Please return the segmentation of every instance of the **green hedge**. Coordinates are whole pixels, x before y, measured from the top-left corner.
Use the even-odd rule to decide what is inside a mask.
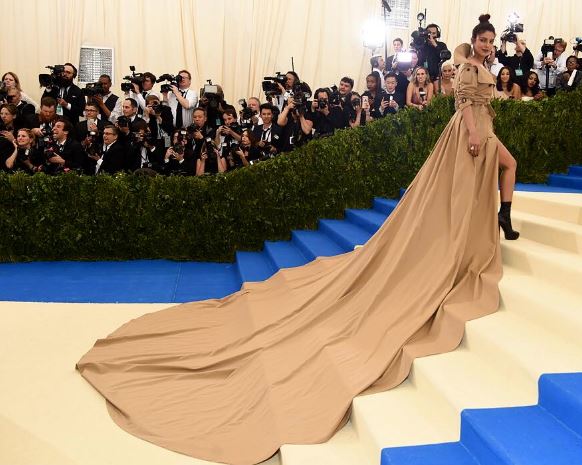
[[[340,218],[345,207],[369,207],[373,196],[396,196],[399,188],[408,184],[424,161],[453,112],[452,98],[437,98],[426,111],[408,110],[357,129],[339,131],[332,137],[314,141],[291,153],[232,173],[210,177],[141,177],[129,175],[88,177],[69,174],[56,177],[0,174],[0,261],[162,258],[219,261],[232,261],[235,250],[259,250],[266,239],[288,239],[291,229],[315,228],[318,217]],[[565,171],[568,165],[582,162],[580,122],[582,118],[582,90],[539,102],[495,102],[497,134],[518,160],[518,179],[522,182],[544,182],[549,173]]]

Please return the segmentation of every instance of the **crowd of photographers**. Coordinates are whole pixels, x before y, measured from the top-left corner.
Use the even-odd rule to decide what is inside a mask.
[[[70,171],[92,175],[125,171],[151,175],[202,175],[235,170],[276,156],[304,144],[311,139],[328,136],[338,129],[359,126],[394,113],[405,107],[426,109],[434,95],[452,95],[455,68],[449,61],[451,54],[445,43],[440,41],[440,28],[434,23],[412,34],[413,42],[407,51],[401,39],[393,40],[394,54],[388,57],[373,56],[370,61],[372,71],[366,78],[366,90],[360,94],[354,91],[354,80],[344,76],[337,87],[319,88],[313,92],[294,71],[265,78],[261,86],[267,100],[263,103],[256,97],[238,101],[240,111],[226,101],[221,87],[209,81],[199,92],[192,88],[191,74],[186,70],[157,77],[150,72],[136,73],[134,67],[121,85],[122,97],[111,92],[111,77],[103,74],[97,82],[81,88],[73,84],[78,72],[72,63],[51,67],[51,73],[38,76],[41,85],[45,90],[39,105],[23,93],[17,74],[10,72],[4,73],[0,87],[0,170],[55,174]],[[565,54],[567,44],[559,38],[547,41],[535,57],[512,28],[501,36],[501,48],[492,54],[487,64],[497,79],[496,91],[499,98],[537,99],[577,87],[582,79],[577,56]],[[506,43],[515,42],[515,55],[507,56]],[[573,46],[577,54],[582,48],[581,40]]]

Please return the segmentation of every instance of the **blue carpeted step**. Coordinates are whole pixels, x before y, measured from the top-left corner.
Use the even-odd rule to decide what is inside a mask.
[[[239,290],[242,284],[236,264],[229,263],[180,262],[181,267],[174,293],[173,302],[184,302],[209,299],[214,298],[221,298]]]
[[[582,436],[582,373],[566,373],[562,374],[541,375],[539,382],[539,405],[548,411],[568,427],[578,434]]]
[[[563,175],[557,174],[553,174],[548,177],[548,184],[554,186],[562,187],[566,188],[582,190],[582,177],[578,176]]]
[[[345,212],[346,216],[346,220],[360,227],[373,234],[380,228],[386,219],[387,215],[371,209],[346,209]]]
[[[388,448],[382,450],[381,457],[381,465],[480,465],[469,452],[468,452],[462,444],[458,442],[445,443],[421,446],[411,446]]]
[[[311,261],[320,256],[332,256],[341,254],[347,251],[347,249],[343,248],[332,239],[331,237],[320,231],[304,230],[294,230],[292,233],[292,241],[302,252],[305,257]]]
[[[572,165],[569,167],[568,174],[571,176],[582,177],[582,165]]]
[[[290,241],[279,241],[273,242],[269,241],[265,241],[264,251],[277,269],[296,267],[303,265],[309,261],[295,244]]]
[[[559,464],[578,465],[582,464],[582,437],[576,434],[544,409],[537,406],[466,410],[461,414],[461,442],[481,464],[500,464],[555,465]]]
[[[389,216],[398,203],[398,200],[394,199],[388,199],[377,197],[375,197],[373,201],[373,209]]]
[[[343,220],[336,220],[326,219],[319,221],[319,230],[333,238],[340,246],[344,247],[348,250],[353,250],[356,245],[363,245],[370,239],[371,235],[369,232],[355,225]]]
[[[276,272],[270,260],[264,252],[250,252],[236,251],[236,263],[240,277],[242,282],[254,282],[266,280]]]

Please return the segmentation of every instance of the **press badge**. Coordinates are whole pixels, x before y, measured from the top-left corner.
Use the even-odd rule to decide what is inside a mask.
[[[515,72],[517,77],[519,77],[523,76],[523,72],[521,68],[517,68]]]

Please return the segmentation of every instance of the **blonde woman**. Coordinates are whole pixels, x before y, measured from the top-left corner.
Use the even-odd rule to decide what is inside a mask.
[[[447,95],[445,96],[453,95],[453,72],[454,66],[449,62],[445,62],[441,67],[441,76],[437,80],[433,82],[433,95]]]
[[[433,86],[430,80],[427,69],[423,67],[418,67],[414,72],[412,79],[408,86],[406,96],[406,105],[417,109],[422,110],[429,104],[433,97]]]

